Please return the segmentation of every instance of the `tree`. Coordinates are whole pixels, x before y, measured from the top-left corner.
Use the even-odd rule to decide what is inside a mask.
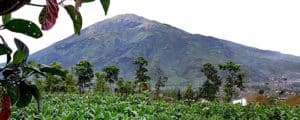
[[[125,94],[128,95],[128,94],[132,94],[136,91],[134,91],[136,87],[135,85],[136,85],[133,80],[129,80],[125,82],[124,86],[125,90]]]
[[[60,76],[50,74],[46,74],[45,81],[45,91],[50,92],[64,92],[66,88],[65,87],[63,78],[59,77]],[[61,63],[60,63],[56,61],[52,62],[50,65],[51,67],[62,71],[64,72],[66,71],[62,70],[62,68]]]
[[[178,89],[176,94],[176,98],[177,100],[181,100],[182,98],[182,97],[180,89]]]
[[[212,64],[208,63],[207,63],[205,64],[204,64],[202,69],[201,70],[207,78],[207,79],[204,83],[200,89],[199,93],[199,97],[204,98],[208,100],[214,100],[216,98],[216,94],[219,90],[219,88],[221,85],[221,79],[219,75],[218,76],[218,71],[214,68]]]
[[[39,91],[44,91],[45,90],[45,86],[46,86],[44,81],[43,81],[39,75],[34,75],[32,79],[34,82]]]
[[[0,15],[2,18],[2,25],[0,24],[1,28],[0,30],[8,30],[13,32],[20,33],[35,38],[39,38],[43,36],[43,35],[41,30],[48,30],[52,28],[56,22],[58,15],[60,6],[66,9],[71,18],[73,22],[74,28],[75,33],[79,35],[82,27],[82,18],[79,9],[82,3],[88,2],[92,2],[95,0],[74,0],[76,6],[64,4],[66,0],[57,1],[59,0],[45,0],[46,5],[40,5],[32,3],[31,4],[31,0],[0,0]],[[45,75],[45,73],[49,73],[59,75],[62,77],[65,77],[65,75],[62,71],[46,66],[33,67],[28,65],[26,62],[29,55],[29,50],[27,46],[20,40],[15,38],[15,42],[18,50],[14,54],[12,50],[5,41],[3,37],[0,34],[0,39],[3,41],[0,44],[0,50],[1,48],[0,56],[5,55],[7,56],[7,60],[5,65],[0,71],[3,75],[1,87],[2,85],[6,91],[2,97],[1,103],[1,107],[0,118],[5,120],[10,118],[11,111],[10,106],[15,104],[19,108],[26,107],[31,101],[32,96],[37,100],[38,104],[38,109],[40,112],[42,103],[41,100],[41,96],[36,86],[31,84],[26,80],[34,74],[38,74]],[[34,22],[23,19],[12,19],[11,13],[20,9],[26,5],[30,5],[43,8],[39,16],[39,21],[41,25],[41,29],[37,26]],[[100,1],[106,16],[110,3],[110,0],[100,0]],[[8,82],[10,81],[15,81],[12,83]],[[13,53],[13,59],[11,58]],[[21,94],[14,94],[19,93]]]
[[[55,89],[58,84],[59,78],[58,78],[52,75],[48,74],[47,75],[45,80],[45,84],[44,88],[46,92],[54,92],[57,90]]]
[[[231,61],[229,61],[222,64],[219,64],[219,68],[225,72],[226,78],[224,87],[224,91],[226,95],[226,99],[225,100],[229,101],[231,100],[233,96],[237,94],[237,89],[242,90],[243,90],[244,86],[244,81],[245,75],[246,75],[244,71],[241,70],[240,65],[237,64]]]
[[[91,80],[94,76],[93,70],[92,67],[93,67],[91,63],[90,62],[86,60],[81,60],[83,61],[80,61],[76,64],[74,68],[75,72],[75,73],[78,77],[79,92],[82,93],[83,93],[85,86],[86,83],[91,81]]]
[[[117,93],[122,93],[120,94],[124,93],[125,89],[124,88],[125,80],[124,82],[123,78],[118,78],[116,82],[116,86],[115,91]]]
[[[76,90],[76,83],[77,81],[74,75],[74,73],[72,69],[70,70],[68,70],[66,76],[65,83],[64,83],[66,88],[66,92],[70,92],[69,93],[77,91]]]
[[[141,91],[145,90],[150,89],[150,84],[148,83],[151,78],[145,73],[149,71],[147,70],[146,66],[148,65],[148,61],[143,58],[145,57],[140,57],[142,56],[138,57],[134,60],[133,64],[134,63],[136,66],[137,64],[136,75],[136,83],[138,84],[139,88]]]
[[[134,82],[129,80],[130,81],[124,81],[123,78],[119,78],[117,81],[117,87],[116,92],[121,94],[122,95],[128,95],[134,93],[134,90],[135,86]]]
[[[106,92],[108,88],[107,87],[105,80],[106,76],[106,73],[101,71],[97,71],[95,74],[96,78],[96,84],[94,88],[94,91],[101,92],[101,93]]]
[[[159,93],[160,95],[161,90],[160,89],[161,87],[165,87],[165,83],[166,83],[168,79],[169,78],[165,76],[162,70],[163,69],[157,68],[155,75],[157,78],[157,82],[155,84],[155,93],[158,98]]]
[[[108,82],[109,82],[109,87],[112,92],[112,85],[116,80],[117,82],[119,72],[119,68],[115,67],[117,66],[110,65],[112,66],[107,66],[103,68],[103,70],[106,74],[105,80]]]
[[[188,86],[185,91],[184,90],[183,96],[186,102],[190,105],[191,105],[191,103],[194,99],[194,94],[195,94],[193,90],[191,85],[188,85]]]
[[[167,89],[164,91],[163,92],[163,96],[166,96],[171,97],[175,99],[177,99],[178,88],[179,89],[181,88],[174,87],[173,88]]]

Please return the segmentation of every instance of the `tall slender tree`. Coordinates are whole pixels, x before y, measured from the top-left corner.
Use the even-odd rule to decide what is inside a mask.
[[[225,100],[229,101],[237,94],[237,90],[243,90],[244,86],[244,80],[246,73],[242,70],[240,65],[235,63],[231,61],[228,61],[222,64],[219,64],[219,68],[225,72],[226,78],[224,87],[224,91],[226,94],[226,98]]]
[[[192,101],[193,103],[195,93],[194,92],[192,86],[193,85],[188,85],[188,86],[185,90],[183,94],[183,96],[186,102],[190,105],[191,105]]]
[[[163,69],[157,68],[156,71],[155,75],[157,78],[157,80],[155,84],[155,93],[157,97],[158,97],[158,96],[161,92],[161,87],[165,87],[165,83],[167,82],[168,78],[169,77],[166,77],[163,71],[161,70]]]
[[[66,92],[75,92],[76,90],[76,83],[77,81],[74,75],[74,73],[72,69],[70,70],[68,70],[66,75],[65,84],[66,88]]]
[[[105,78],[107,82],[109,82],[110,91],[114,91],[112,89],[112,84],[116,81],[117,81],[119,73],[119,68],[115,67],[117,66],[110,65],[112,66],[107,66],[103,68],[103,70],[106,74],[106,77]]]
[[[149,82],[151,78],[146,74],[148,71],[149,70],[145,67],[148,65],[148,61],[143,57],[139,56],[141,57],[137,57],[134,61],[133,63],[136,65],[137,65],[136,74],[136,84],[138,84],[139,90],[142,91],[149,89],[150,89],[150,84],[147,82]]]
[[[60,92],[64,91],[63,80],[62,78],[56,75],[55,75],[48,73],[45,77],[45,82],[44,86],[45,84],[44,88],[45,86],[45,91],[52,92]],[[60,63],[56,61],[52,62],[49,66],[50,66],[59,70],[63,71],[62,68],[62,67],[61,63]]]
[[[204,83],[200,89],[199,93],[199,97],[204,98],[208,100],[214,100],[216,98],[216,94],[219,90],[219,88],[221,85],[221,79],[219,75],[218,76],[218,71],[214,68],[212,64],[208,63],[207,63],[205,64],[204,64],[202,69],[201,70],[207,78],[207,79]]]
[[[83,60],[79,62],[75,65],[74,70],[75,68],[75,72],[78,77],[79,92],[82,93],[83,93],[85,84],[88,82],[92,81],[91,80],[94,76],[93,70],[92,67],[93,67],[91,63],[90,62],[86,60]]]
[[[108,89],[108,88],[105,81],[106,75],[106,73],[101,71],[97,71],[96,73],[95,71],[96,80],[96,84],[94,88],[94,91],[104,93],[102,92],[106,92]]]

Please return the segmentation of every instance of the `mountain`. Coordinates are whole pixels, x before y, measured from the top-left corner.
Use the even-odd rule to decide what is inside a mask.
[[[120,69],[120,75],[126,79],[133,79],[136,66],[132,64],[134,59],[138,56],[144,56],[149,62],[149,74],[155,78],[154,72],[157,67],[161,68],[169,78],[169,84],[185,85],[186,84],[199,84],[196,82],[206,79],[200,71],[203,64],[209,62],[215,64],[221,63],[225,61],[230,60],[242,65],[242,68],[248,73],[248,81],[253,82],[266,82],[273,79],[281,79],[283,76],[289,80],[296,80],[300,78],[300,57],[283,54],[277,52],[262,50],[242,45],[212,37],[189,33],[169,25],[146,19],[137,15],[129,14],[124,14],[99,22],[88,27],[82,31],[80,36],[73,35],[54,44],[42,50],[31,55],[30,59],[35,60],[40,63],[48,64],[54,61],[61,62],[64,67],[71,67],[79,61],[83,59],[87,59],[93,64],[95,69],[101,70],[105,65],[117,65]]]

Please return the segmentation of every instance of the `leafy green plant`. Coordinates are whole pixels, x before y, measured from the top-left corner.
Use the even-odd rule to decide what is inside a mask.
[[[17,51],[13,53],[13,58],[11,61],[11,57],[12,51],[7,45],[4,39],[2,39],[3,42],[1,50],[6,49],[7,61],[5,66],[0,70],[2,73],[3,77],[0,81],[2,88],[4,88],[4,93],[2,99],[2,112],[10,112],[9,110],[10,106],[6,106],[4,105],[9,105],[5,103],[10,103],[10,105],[16,105],[17,107],[22,108],[28,105],[31,101],[32,97],[33,97],[37,100],[38,106],[38,110],[40,110],[42,106],[42,103],[41,96],[38,89],[37,89],[36,85],[30,83],[30,82],[26,79],[35,74],[44,75],[45,75],[45,73],[56,75],[58,75],[65,78],[65,74],[58,69],[54,68],[44,65],[40,65],[36,67],[33,66],[27,63],[27,59],[29,55],[29,50],[25,44],[19,40],[15,38],[15,43],[17,47]],[[8,97],[9,95],[9,99],[5,99]],[[6,111],[3,109],[9,109]],[[4,118],[6,119],[8,117],[3,117]],[[0,118],[2,118],[2,116],[0,116]]]
[[[188,120],[192,119],[203,120],[211,120],[242,119],[248,119],[252,120],[261,119],[299,119],[299,107],[293,107],[282,105],[261,105],[257,104],[252,106],[247,106],[235,105],[224,102],[213,102],[203,103],[199,102],[193,103],[190,106],[185,104],[181,101],[171,104],[161,101],[149,101],[149,100],[146,94],[133,94],[125,98],[121,96],[113,96],[109,94],[89,93],[83,95],[62,93],[60,94],[45,94],[42,99],[48,99],[44,103],[43,111],[38,114],[35,111],[35,106],[31,104],[27,107],[23,109],[17,109],[14,105],[11,119],[67,119],[65,120],[74,119],[156,119],[160,120],[171,119],[180,119]]]
[[[7,57],[6,63],[4,67],[0,69],[0,71],[3,75],[3,78],[1,78],[0,82],[4,92],[2,96],[0,118],[5,120],[9,119],[11,112],[10,105],[15,105],[20,108],[27,106],[31,102],[31,98],[34,97],[38,102],[38,107],[41,111],[41,96],[36,86],[30,83],[27,78],[35,74],[39,74],[44,75],[47,73],[60,76],[65,78],[65,73],[55,68],[44,65],[40,65],[37,67],[31,66],[27,63],[27,59],[29,55],[29,49],[23,42],[16,38],[14,39],[17,49],[14,53],[8,45],[2,36],[0,35],[2,42],[0,45],[0,55],[6,55]],[[0,14],[2,17],[2,26],[0,23],[0,30],[8,30],[12,32],[19,33],[35,38],[39,38],[43,36],[42,30],[48,30],[52,28],[55,24],[57,19],[60,7],[61,6],[66,9],[72,20],[73,21],[75,34],[79,35],[82,27],[82,19],[79,11],[78,10],[82,3],[86,3],[96,1],[94,0],[74,0],[75,5],[66,5],[63,3],[67,0],[62,0],[58,2],[58,0],[45,0],[47,5],[40,5],[32,3],[31,0],[0,0]],[[20,9],[26,5],[30,5],[38,7],[42,7],[39,17],[39,22],[41,25],[41,30],[34,22],[19,18],[13,18],[11,13]],[[110,0],[100,0],[100,1],[106,15],[109,7]]]

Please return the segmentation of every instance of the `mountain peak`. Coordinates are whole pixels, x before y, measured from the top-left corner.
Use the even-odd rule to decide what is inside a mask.
[[[133,14],[123,14],[110,18],[107,19],[94,24],[93,25],[88,27],[85,29],[84,29],[82,33],[85,34],[85,33],[91,35],[95,33],[101,33],[105,34],[108,32],[112,32],[125,31],[133,33],[143,30],[148,30],[156,27],[162,25],[158,23],[160,22],[153,21],[137,15]]]
[[[142,20],[143,21],[147,19],[141,16],[139,16],[135,14],[121,14],[116,16],[115,16],[110,19],[113,20],[126,20],[137,21],[141,21]]]
[[[120,14],[122,15],[118,15],[109,19],[106,20],[112,24],[109,25],[114,24],[121,27],[133,29],[132,28],[140,29],[142,28],[147,29],[154,28],[152,27],[157,26],[158,22],[152,21],[143,17],[133,14]]]
[[[122,14],[99,22],[91,26],[90,26],[83,30],[82,34],[87,34],[87,36],[95,36],[96,33],[98,37],[100,33],[101,34],[106,34],[109,32],[116,34],[120,33],[120,31],[123,31],[122,35],[133,36],[138,33],[149,31],[156,31],[156,33],[161,32],[168,32],[172,33],[175,32],[177,36],[178,35],[186,34],[186,32],[182,30],[167,24],[161,23],[154,20],[150,20],[146,18],[139,16],[135,14]]]

